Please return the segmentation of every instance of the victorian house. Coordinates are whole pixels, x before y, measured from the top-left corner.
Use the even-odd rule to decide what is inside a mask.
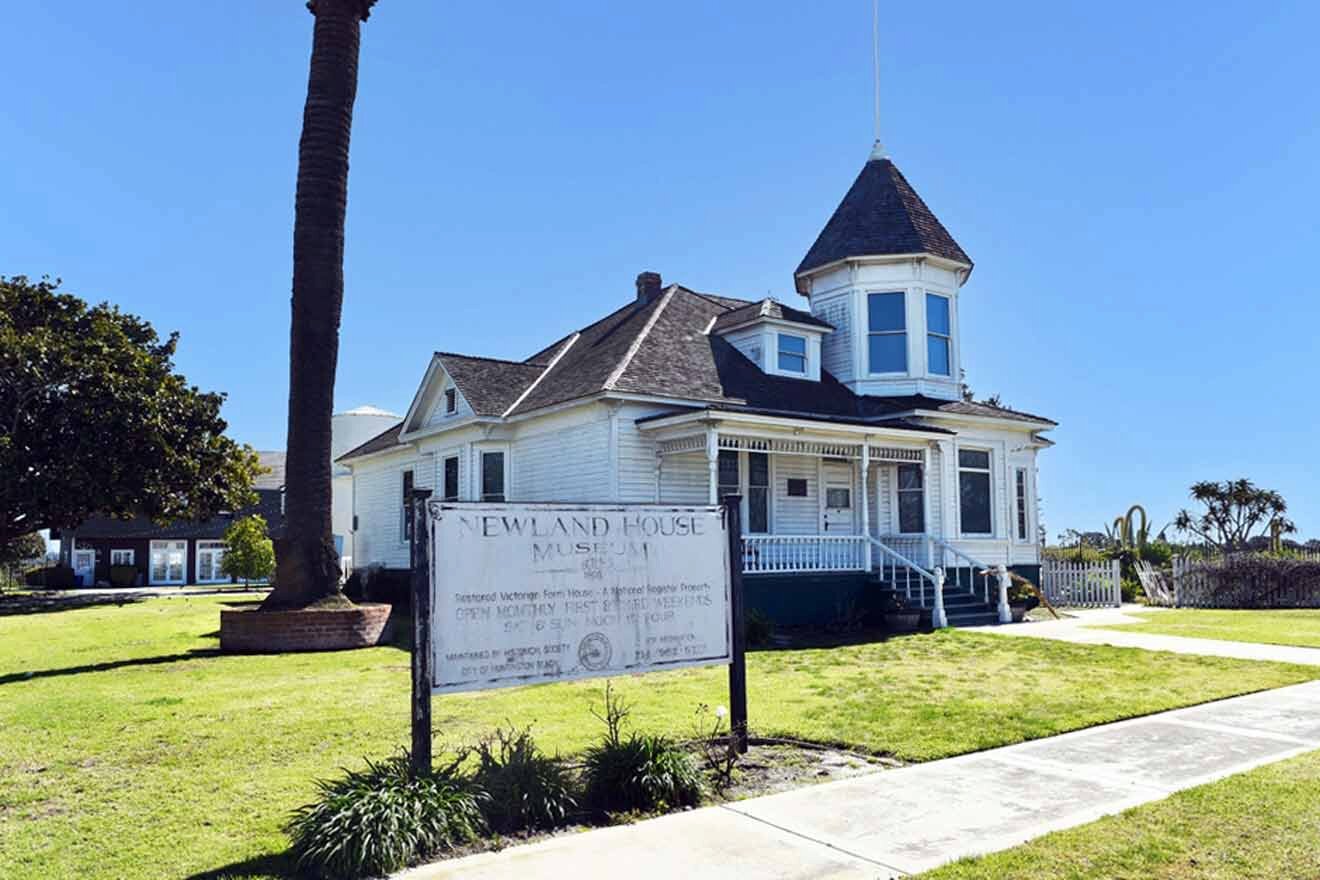
[[[889,589],[931,607],[937,575],[946,579],[945,601],[951,623],[993,621],[994,581],[982,572],[1006,565],[1035,580],[1039,562],[1037,457],[1054,422],[1042,416],[963,400],[961,334],[959,303],[974,264],[889,158],[873,154],[794,272],[797,301],[749,300],[699,292],[646,271],[637,276],[635,295],[615,310],[520,361],[436,351],[402,421],[338,459],[353,472],[354,566],[407,567],[411,534],[404,502],[413,487],[426,487],[442,500],[713,503],[728,493],[742,497],[748,605],[784,623],[820,623],[869,609]]]

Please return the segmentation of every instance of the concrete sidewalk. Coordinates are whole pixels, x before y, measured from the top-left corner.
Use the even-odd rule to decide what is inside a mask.
[[[491,880],[516,876],[525,880],[650,880],[689,880],[845,878],[887,878],[928,869],[960,857],[1004,849],[1048,832],[1069,827],[1238,772],[1320,748],[1320,681],[1111,724],[1017,745],[668,816],[631,825],[591,831],[413,869],[397,876],[409,880]]]
[[[1007,626],[970,627],[970,631],[985,632],[1003,636],[1044,638],[1086,644],[1100,644],[1157,651],[1241,659],[1284,662],[1308,665],[1320,665],[1320,649],[1300,647],[1196,638],[1148,633],[1108,630],[1101,627],[1113,625],[1150,622],[1145,618],[1132,615],[1135,611],[1161,613],[1166,609],[1131,604],[1118,608],[1066,610],[1071,617],[1060,620],[1045,620]]]

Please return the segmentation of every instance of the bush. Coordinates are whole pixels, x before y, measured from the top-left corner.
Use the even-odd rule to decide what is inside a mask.
[[[406,569],[388,569],[375,565],[354,569],[345,583],[344,594],[354,601],[368,601],[389,604],[398,609],[411,608],[411,571]]]
[[[606,724],[607,732],[599,743],[587,749],[584,761],[585,800],[591,807],[606,812],[653,811],[698,805],[702,797],[701,774],[690,755],[666,737],[633,732],[624,738],[621,728],[631,710],[620,700],[616,700],[608,683],[605,692],[605,714],[596,716]]]
[[[57,565],[30,570],[25,575],[25,580],[28,585],[53,589],[68,589],[75,586],[75,573],[71,567],[63,565]]]
[[[487,797],[484,807],[486,821],[492,830],[502,833],[554,828],[565,823],[577,806],[573,779],[561,762],[542,753],[536,745],[529,728],[517,729],[509,726],[480,741],[476,748],[479,763],[474,780]]]
[[[111,566],[109,570],[109,578],[110,584],[114,587],[132,587],[136,585],[138,575],[138,571],[135,566],[123,565]]]
[[[766,647],[770,644],[774,631],[773,621],[759,609],[753,608],[748,610],[745,619],[745,634],[747,647],[756,648]]]
[[[339,780],[318,783],[318,800],[296,810],[287,827],[298,868],[319,877],[350,879],[391,873],[422,857],[470,841],[483,830],[482,796],[458,770],[458,762],[413,779],[406,755],[399,755],[378,764],[369,762],[365,771],[348,772]]]

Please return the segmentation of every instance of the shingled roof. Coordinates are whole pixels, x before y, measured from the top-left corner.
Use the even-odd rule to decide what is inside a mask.
[[[817,327],[827,330],[833,330],[833,326],[807,312],[783,305],[776,300],[768,298],[726,312],[717,318],[711,332],[718,333],[760,319],[773,319]]]
[[[452,379],[475,414],[485,416],[501,416],[518,398],[541,374],[547,365],[537,362],[516,362],[436,351],[435,356]]]
[[[1039,422],[1044,428],[1055,424],[1050,420],[1008,409],[918,396],[878,397],[857,395],[823,369],[819,381],[767,374],[715,331],[766,315],[829,328],[828,324],[804,312],[767,300],[753,302],[705,294],[672,284],[652,299],[637,299],[520,362],[442,353],[435,354],[479,417],[522,416],[547,407],[609,392],[691,400],[693,407],[795,416],[820,420],[880,424],[888,427],[935,430],[906,421],[901,414],[920,410]],[[340,462],[398,447],[402,422],[340,457]]]
[[[871,159],[866,164],[796,270],[798,275],[845,258],[906,254],[930,254],[972,266],[972,261],[915,191],[890,159]]]

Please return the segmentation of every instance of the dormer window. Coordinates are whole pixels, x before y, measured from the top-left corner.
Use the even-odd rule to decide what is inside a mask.
[[[871,374],[896,373],[906,373],[908,369],[905,294],[901,292],[873,293],[868,295],[868,369]]]
[[[951,337],[950,302],[948,297],[927,293],[926,300],[927,359],[929,373],[937,375],[947,376],[951,375]]]
[[[456,412],[456,389],[452,387],[445,390],[445,414],[452,414]]]
[[[796,373],[805,375],[807,371],[807,341],[805,337],[786,333],[778,333],[778,368],[782,371]]]

